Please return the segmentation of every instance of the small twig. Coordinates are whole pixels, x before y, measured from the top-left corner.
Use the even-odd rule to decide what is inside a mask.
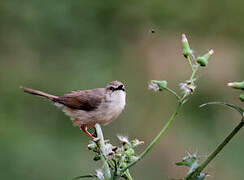
[[[179,95],[173,90],[167,87],[165,87],[165,91],[166,90],[172,94],[176,97],[178,101],[181,99]]]
[[[191,85],[194,85],[194,78],[198,69],[198,67],[195,68],[194,67],[191,75],[190,80]]]
[[[194,71],[194,70],[190,56],[187,56],[187,59],[192,71]]]

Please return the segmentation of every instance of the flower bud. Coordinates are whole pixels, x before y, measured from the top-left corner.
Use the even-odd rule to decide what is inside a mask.
[[[240,94],[240,99],[243,103],[244,101],[244,94]]]
[[[121,169],[126,167],[128,165],[124,162],[122,162],[120,166]]]
[[[98,154],[96,154],[93,159],[95,161],[97,161],[101,159],[100,155]]]
[[[189,56],[192,54],[192,50],[191,50],[187,39],[185,34],[182,34],[182,45],[183,49],[182,52],[183,56],[187,58]]]
[[[153,89],[155,91],[162,91],[162,90],[167,88],[167,81],[163,80],[164,81],[152,80],[151,81],[149,84],[149,89]]]
[[[240,82],[232,82],[228,83],[228,86],[232,87],[236,89],[239,89],[244,90],[244,81]]]
[[[211,57],[211,54],[212,56],[214,52],[211,48],[211,50],[209,50],[209,52],[204,55],[197,58],[197,63],[201,66],[207,66],[209,58]]]
[[[131,142],[132,147],[135,147],[139,145],[144,144],[144,142],[142,141],[137,140],[139,139],[135,139],[131,141]]]
[[[130,148],[126,151],[125,150],[125,154],[130,157],[130,156],[134,155],[134,149]]]
[[[193,166],[197,166],[198,163],[196,162],[198,161],[197,158],[196,154],[190,155],[192,154],[187,153],[189,154],[183,158],[182,161],[174,163],[179,166],[186,166],[190,168],[195,167]]]
[[[92,142],[91,141],[89,145],[88,143],[88,150],[92,150],[92,151],[96,152],[98,148],[96,143]]]
[[[136,156],[130,156],[129,159],[130,162],[137,161],[138,159],[138,157]]]

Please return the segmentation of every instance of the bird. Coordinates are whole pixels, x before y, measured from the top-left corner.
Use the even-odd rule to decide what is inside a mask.
[[[80,127],[80,130],[84,131],[90,138],[94,139],[95,137],[95,124],[97,123],[101,125],[106,125],[110,123],[114,120],[117,119],[123,110],[126,104],[126,91],[125,87],[123,83],[119,81],[112,81],[107,84],[105,88],[96,88],[92,89],[71,91],[70,93],[65,94],[61,96],[57,96],[53,95],[37,90],[21,86],[19,87],[25,92],[34,95],[40,96],[45,98],[53,102],[58,107],[62,109],[64,113],[70,117],[72,121],[74,126]],[[94,132],[92,134],[86,129],[89,127],[94,129]]]

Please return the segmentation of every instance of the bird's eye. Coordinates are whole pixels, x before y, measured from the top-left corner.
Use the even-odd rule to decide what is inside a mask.
[[[108,88],[112,91],[114,91],[116,89],[113,87]]]
[[[123,84],[122,86],[121,84],[118,88],[118,90],[126,91],[125,90]]]

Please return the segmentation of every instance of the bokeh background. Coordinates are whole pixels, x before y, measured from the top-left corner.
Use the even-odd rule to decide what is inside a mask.
[[[111,0],[74,1],[60,0],[25,0],[19,1],[0,0],[0,6],[0,175],[1,179],[46,180],[70,180],[75,176],[94,172],[101,164],[92,160],[93,154],[87,151],[88,137],[83,134],[79,135],[79,129],[73,127],[68,117],[45,99],[24,94],[19,88],[20,85],[38,89],[57,95],[61,95],[72,90],[104,87],[109,81],[120,80],[126,84],[128,92],[126,109],[116,121],[103,128],[105,136],[114,143],[118,143],[116,134],[125,134],[132,138],[136,137],[145,141],[145,145],[137,150],[139,154],[160,130],[176,107],[175,98],[164,92],[156,93],[148,90],[147,83],[150,79],[168,80],[170,87],[178,91],[178,84],[188,78],[190,74],[190,69],[186,61],[181,54],[181,34],[185,32],[197,56],[212,48],[216,51],[211,59],[208,67],[202,69],[198,76],[197,91],[183,108],[173,125],[146,158],[130,170],[135,180],[181,178],[186,173],[186,169],[173,165],[178,161],[188,152],[192,153],[197,152],[202,159],[215,148],[218,143],[239,122],[239,115],[231,110],[217,106],[211,106],[201,109],[197,106],[205,102],[218,100],[243,105],[238,101],[239,92],[225,86],[228,81],[243,80],[244,36],[243,6],[244,2],[240,0],[231,1],[223,0],[187,0],[183,1],[171,0],[162,1],[152,0],[119,1]],[[208,179],[220,180],[242,180],[244,175],[243,168],[244,134],[242,130],[206,170],[212,175]],[[155,33],[151,33],[151,29],[155,29]]]

